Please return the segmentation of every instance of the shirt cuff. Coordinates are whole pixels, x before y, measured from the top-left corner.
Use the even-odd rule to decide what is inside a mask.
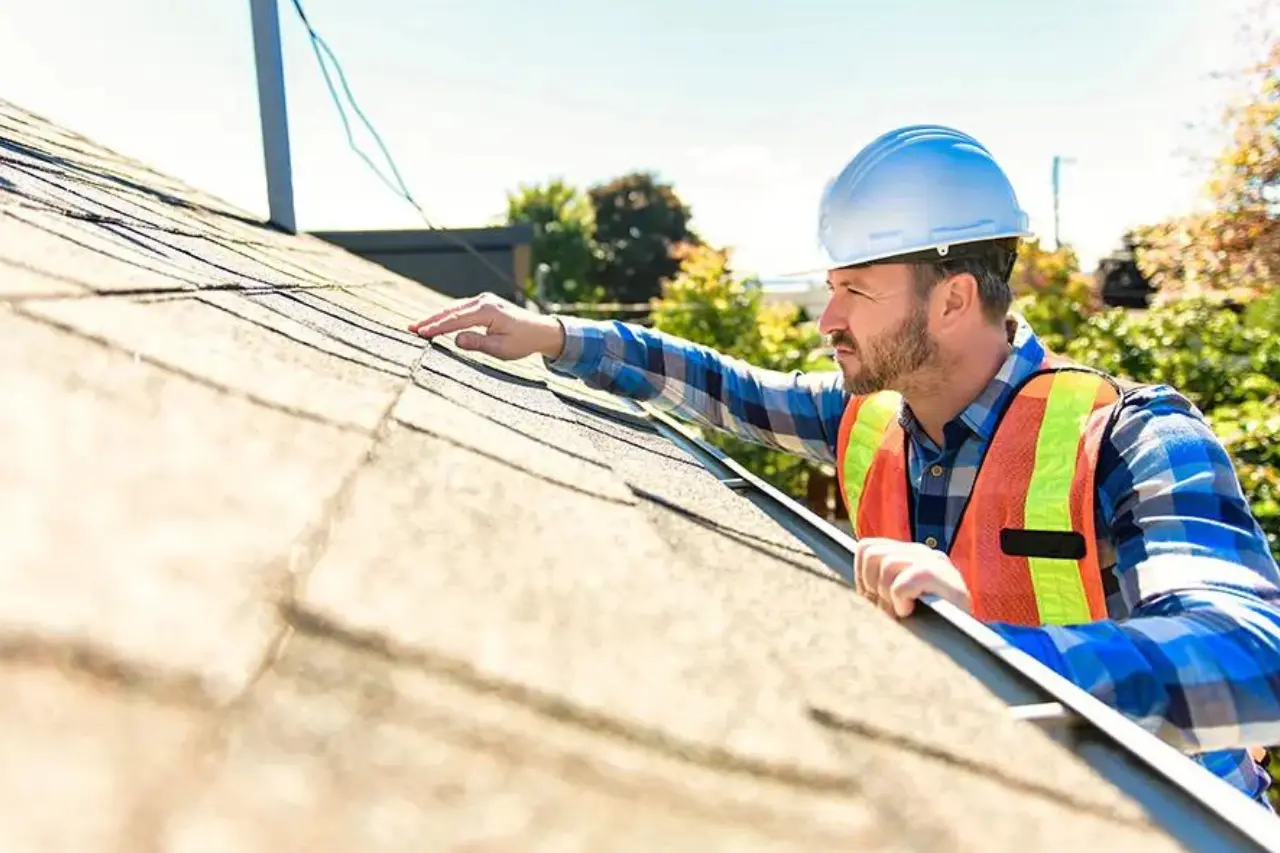
[[[564,343],[560,355],[554,359],[544,357],[544,362],[548,369],[569,376],[583,376],[597,370],[604,354],[603,335],[600,322],[575,317],[555,315],[555,319],[559,322],[564,331]]]

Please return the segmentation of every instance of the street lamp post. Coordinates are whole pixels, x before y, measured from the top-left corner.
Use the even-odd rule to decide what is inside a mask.
[[[277,0],[250,0],[260,115],[269,204],[269,220],[274,226],[288,233],[296,233],[290,148]]]

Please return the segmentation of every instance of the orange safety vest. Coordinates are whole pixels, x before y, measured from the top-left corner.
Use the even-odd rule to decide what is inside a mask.
[[[1107,618],[1095,524],[1095,475],[1101,444],[1121,394],[1119,382],[1103,374],[1049,355],[1035,373],[1020,385],[1003,410],[947,553],[967,583],[976,618],[1023,625],[1076,624]],[[838,475],[855,538],[878,537],[914,542],[908,483],[907,436],[899,420],[902,397],[893,391],[853,397],[842,416],[838,444]]]

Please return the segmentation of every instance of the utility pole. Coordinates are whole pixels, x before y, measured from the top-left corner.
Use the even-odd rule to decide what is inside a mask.
[[[1054,230],[1054,238],[1055,250],[1061,247],[1062,243],[1060,233],[1060,178],[1061,166],[1065,164],[1071,164],[1076,162],[1074,158],[1057,155],[1053,156],[1052,175]]]
[[[277,0],[250,0],[258,87],[258,95],[268,194],[270,223],[285,232],[296,233],[288,124]]]

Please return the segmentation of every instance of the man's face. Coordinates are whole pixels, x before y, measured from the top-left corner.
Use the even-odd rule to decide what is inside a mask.
[[[853,269],[849,268],[831,270],[827,276],[831,297],[820,319],[820,330],[831,339],[848,392],[861,396],[885,389],[903,391],[917,373],[935,366],[938,356],[937,343],[928,331],[928,303],[917,296],[912,268],[904,264],[885,264]]]

